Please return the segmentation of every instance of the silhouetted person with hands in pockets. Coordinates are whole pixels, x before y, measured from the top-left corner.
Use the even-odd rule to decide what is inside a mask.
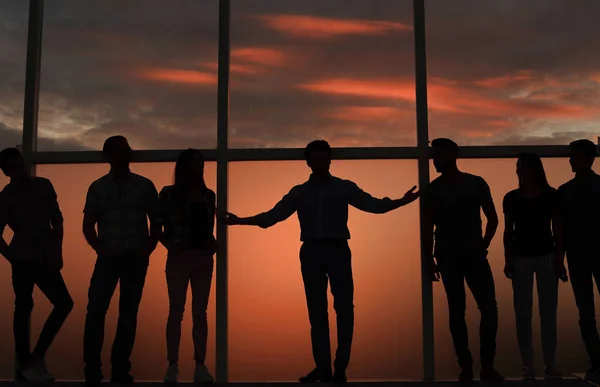
[[[545,367],[545,379],[552,380],[561,379],[561,375],[555,367],[555,357],[557,341],[557,325],[558,277],[556,267],[557,251],[562,250],[562,236],[560,230],[561,226],[558,213],[557,191],[549,185],[541,158],[534,154],[523,154],[518,159],[517,164],[518,188],[506,194],[503,201],[503,209],[505,221],[504,241],[505,255],[505,274],[512,282],[517,334],[523,369],[523,379],[528,380],[535,380],[536,375],[533,360],[532,325],[533,289],[534,275],[537,283],[542,339],[543,356]]]
[[[112,370],[111,383],[130,384],[134,382],[134,378],[129,374],[131,367],[130,358],[135,339],[139,306],[142,296],[150,256],[156,247],[159,233],[157,229],[156,215],[158,207],[158,193],[153,183],[148,179],[131,172],[129,168],[133,151],[130,147],[126,138],[122,136],[108,137],[104,144],[103,153],[110,166],[110,172],[92,183],[89,188],[84,209],[83,232],[88,244],[97,252],[97,260],[91,280],[88,295],[88,302],[84,334],[84,356],[86,385],[96,385],[103,380],[101,357],[104,335],[105,317],[118,282],[120,286],[119,316],[116,334],[113,344],[111,356]],[[150,223],[150,234],[148,227],[148,219]]]
[[[52,183],[46,178],[30,176],[20,151],[16,148],[7,148],[0,152],[0,168],[6,176],[10,178],[10,182],[0,193],[0,253],[10,262],[12,270],[12,281],[15,297],[14,322],[13,328],[17,359],[19,368],[17,377],[28,382],[41,383],[54,381],[54,377],[47,372],[44,359],[49,348],[73,308],[73,301],[67,289],[61,273],[63,265],[62,249],[63,237],[63,218]],[[54,307],[44,325],[34,350],[30,353],[29,321],[34,303],[32,298],[35,284]],[[15,232],[10,245],[1,237],[7,225]]]
[[[575,175],[573,179],[559,187],[558,191],[560,203],[560,211],[564,232],[565,250],[560,252],[557,261],[557,273],[563,276],[565,272],[564,261],[565,251],[568,263],[570,279],[579,313],[579,324],[591,365],[586,377],[597,382],[600,378],[600,339],[596,325],[593,281],[600,291],[600,260],[598,242],[600,235],[600,177],[592,169],[596,154],[596,145],[588,140],[578,140],[570,143],[570,164]]]
[[[353,299],[354,289],[351,262],[351,253],[348,243],[350,235],[347,225],[348,217],[348,204],[362,211],[373,213],[385,213],[410,203],[418,198],[419,193],[415,192],[416,186],[407,192],[402,199],[393,200],[388,198],[378,199],[360,189],[355,183],[332,176],[329,171],[331,162],[331,149],[328,143],[322,140],[310,142],[305,149],[306,163],[313,170],[308,181],[291,189],[275,207],[267,212],[251,217],[241,218],[229,213],[219,214],[220,220],[230,225],[251,225],[267,228],[287,219],[296,211],[300,222],[302,246],[300,252],[301,268],[307,302],[311,331],[312,349],[316,368],[304,377],[300,378],[300,382],[333,381],[341,383],[346,382],[346,369],[349,364],[354,324],[354,310]],[[332,378],[327,293],[328,280],[334,299],[334,307],[337,317],[337,328],[338,346],[334,363],[335,371]]]
[[[493,275],[487,258],[487,251],[497,229],[498,219],[489,187],[483,178],[460,171],[457,166],[458,145],[450,139],[440,138],[432,141],[434,167],[441,175],[430,183],[423,191],[422,196],[426,210],[424,218],[425,226],[430,232],[426,233],[425,247],[428,254],[432,254],[428,261],[432,281],[438,281],[440,274],[448,298],[450,328],[461,371],[459,378],[460,382],[473,382],[473,361],[469,348],[467,327],[465,319],[466,303],[465,280],[473,295],[481,313],[480,336],[481,379],[491,382],[500,382],[505,379],[494,368],[496,349],[496,337],[498,326],[498,315]],[[481,209],[487,219],[485,235],[482,236]]]
[[[179,372],[178,365],[182,322],[189,285],[192,289],[192,307],[194,355],[196,366],[194,376],[194,382],[213,382],[214,380],[205,365],[208,328],[207,311],[214,266],[214,256],[217,246],[213,235],[216,207],[216,194],[207,187],[204,178],[204,157],[200,151],[191,148],[181,153],[176,163],[174,175],[174,184],[163,188],[159,195],[158,226],[164,229],[159,239],[168,251],[166,267],[166,276],[169,299],[169,311],[166,330],[168,367],[164,380],[168,384],[177,382]]]

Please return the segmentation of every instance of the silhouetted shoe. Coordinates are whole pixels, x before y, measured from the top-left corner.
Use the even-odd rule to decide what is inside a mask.
[[[214,379],[204,364],[197,364],[195,369],[194,378],[194,382],[197,383],[213,383]]]
[[[463,368],[460,374],[459,375],[459,382],[462,383],[473,383],[474,379],[474,373],[472,368]]]
[[[91,377],[87,376],[85,380],[85,387],[98,387],[101,385],[103,378],[103,376],[95,377]]]
[[[336,383],[342,384],[347,382],[347,379],[345,371],[341,370],[336,370],[333,375],[333,382]]]
[[[130,385],[134,384],[134,377],[127,373],[125,374],[120,374],[112,375],[111,379],[111,383],[113,383],[121,385]]]
[[[545,380],[562,380],[562,375],[555,366],[549,366],[545,367]]]
[[[332,381],[332,376],[331,371],[325,371],[318,369],[314,369],[314,370],[307,374],[307,375],[298,379],[302,383],[328,382]]]
[[[45,372],[40,368],[32,365],[22,370],[21,373],[22,377],[29,383],[50,383],[54,381],[54,376],[50,375]]]
[[[500,383],[504,381],[506,379],[492,366],[483,366],[480,373],[480,378],[482,381],[486,381],[492,383]]]
[[[524,381],[534,381],[536,378],[536,374],[535,369],[531,366],[524,366],[523,368],[522,377]]]

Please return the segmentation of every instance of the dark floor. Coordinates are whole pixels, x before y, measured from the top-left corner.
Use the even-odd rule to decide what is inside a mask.
[[[515,387],[530,387],[534,386],[545,387],[590,387],[590,385],[580,379],[574,377],[558,381],[546,381],[540,380],[533,382],[527,382],[520,380],[508,380],[502,384],[502,386]],[[432,383],[420,382],[352,382],[348,384],[357,386],[376,385],[381,386],[416,387],[456,387],[460,386],[458,382],[450,381],[437,381]],[[268,385],[269,387],[297,385],[300,383],[229,383],[242,387],[258,387]],[[52,385],[55,387],[77,387],[84,385],[80,382],[57,382]],[[137,387],[157,387],[164,383],[158,382],[139,382],[134,385]],[[0,387],[5,387],[22,386],[28,383],[0,382]],[[109,387],[110,383],[105,383],[106,387]],[[192,383],[178,383],[185,385]]]

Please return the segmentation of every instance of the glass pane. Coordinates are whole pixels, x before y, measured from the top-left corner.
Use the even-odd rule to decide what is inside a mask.
[[[107,135],[124,134],[140,149],[216,148],[216,133],[218,6],[216,1],[177,0],[172,2],[137,0],[124,2],[117,0],[94,0],[83,2],[72,0],[58,0],[45,3],[41,93],[40,91],[39,150],[100,150]]]
[[[11,267],[4,257],[0,255],[0,295],[0,325],[0,331],[4,333],[2,340],[0,340],[0,353],[4,354],[0,358],[0,380],[12,380],[14,376],[14,355],[15,351],[14,346],[14,341],[12,333],[13,325],[14,296],[11,277]],[[0,171],[0,191],[9,183],[9,179]],[[6,242],[10,242],[12,238],[12,230],[7,227],[4,232],[3,237]]]
[[[414,52],[412,21],[412,0],[372,0],[368,2],[340,0],[267,1],[259,0],[232,1],[231,99],[230,148],[302,147],[315,138],[327,139],[334,147],[381,146],[415,146],[416,140],[414,74]]]
[[[600,3],[588,0],[575,7],[570,1],[518,0],[489,1],[469,0],[429,0],[427,4],[427,50],[429,114],[430,137],[451,137],[466,145],[534,145],[565,144],[572,140],[584,137],[596,142],[600,118],[599,57],[596,50],[591,50],[600,31],[596,16],[600,11]]]
[[[298,255],[300,246],[298,221],[295,216],[269,230],[250,227],[230,227],[229,266],[229,372],[230,381],[294,381],[314,367],[311,351],[310,330]],[[366,214],[351,207],[349,217],[355,288],[355,329],[352,358],[347,376],[353,380],[422,379],[422,332],[418,205],[414,203],[384,215]],[[244,162],[230,164],[230,209],[239,216],[248,216],[267,210],[295,185],[304,182],[309,172],[303,162]],[[373,196],[399,198],[418,181],[416,161],[398,161],[335,161],[331,170],[335,175],[353,180]],[[334,313],[331,295],[329,301],[330,328],[333,352],[337,345]]]
[[[38,167],[38,175],[51,179],[57,192],[65,221],[64,264],[63,275],[75,303],[75,307],[58,336],[47,357],[49,370],[55,373],[56,377],[63,380],[83,380],[82,344],[89,283],[96,259],[95,254],[85,241],[81,231],[85,198],[89,184],[107,172],[107,166],[98,164],[85,165],[44,165]],[[136,341],[132,358],[133,367],[132,374],[139,380],[155,381],[162,380],[167,364],[165,330],[168,312],[168,301],[165,274],[166,251],[160,244],[151,259],[139,313]],[[181,381],[191,380],[194,371],[193,348],[191,337],[191,314],[187,312],[183,321],[180,355]],[[174,163],[145,163],[132,165],[132,171],[151,179],[158,190],[172,182]],[[118,289],[108,311],[103,354],[106,378],[110,376],[110,351],[115,334],[118,312]],[[214,372],[215,352],[215,303],[214,280],[208,309],[209,325],[209,335],[207,357],[207,366]],[[36,306],[33,313],[32,337],[36,338],[51,308],[46,298],[37,289],[35,295]],[[216,189],[216,163],[206,163],[206,183],[212,189]],[[191,311],[191,294],[188,290],[186,311]]]
[[[497,339],[497,354],[496,361],[499,371],[510,377],[521,377],[521,361],[518,350],[513,303],[513,294],[511,282],[504,275],[504,251],[502,237],[504,230],[502,207],[502,201],[506,193],[516,188],[518,184],[516,174],[516,160],[506,159],[473,160],[460,160],[459,165],[462,170],[484,177],[490,186],[500,221],[500,225],[490,248],[488,257],[494,274],[499,313],[499,329]],[[587,357],[580,334],[578,322],[578,313],[570,283],[561,283],[559,289],[558,337],[557,364],[564,375],[587,370]],[[448,326],[448,316],[446,296],[441,283],[434,285],[436,372],[437,379],[457,378],[459,371]],[[478,329],[480,316],[471,294],[467,291],[467,323],[469,331],[470,347],[478,370],[479,342]],[[567,159],[545,159],[544,164],[550,184],[556,188],[573,177],[569,164]],[[533,328],[533,336],[536,370],[543,372],[540,323],[537,302],[537,291],[534,291]],[[432,166],[431,171],[433,179],[438,176]]]
[[[0,53],[0,86],[0,133],[0,149],[7,147],[13,147],[22,142],[23,111],[25,85],[26,51],[27,44],[28,18],[29,1],[2,1],[0,5]]]

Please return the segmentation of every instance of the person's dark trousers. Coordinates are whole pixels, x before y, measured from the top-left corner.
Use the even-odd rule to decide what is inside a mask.
[[[579,324],[584,343],[591,363],[592,369],[596,369],[600,368],[600,339],[597,328],[595,315],[594,292],[594,279],[599,292],[600,292],[600,260],[597,256],[591,255],[580,255],[568,254],[568,258],[569,275],[579,313]]]
[[[472,368],[473,359],[469,349],[467,325],[465,320],[466,302],[465,281],[471,291],[481,314],[479,334],[480,334],[480,358],[482,366],[493,366],[496,353],[496,338],[498,327],[498,314],[494,281],[490,266],[485,254],[467,252],[436,256],[438,265],[447,297],[449,308],[449,325],[460,367],[464,369]]]
[[[98,257],[92,277],[88,294],[88,302],[84,334],[84,356],[86,381],[93,382],[100,382],[103,377],[101,369],[102,365],[101,355],[104,338],[105,317],[117,284],[120,283],[119,315],[116,335],[113,344],[111,357],[112,369],[112,377],[117,378],[127,375],[131,369],[130,356],[132,352],[135,339],[139,306],[142,296],[149,260],[148,256],[125,255],[123,256],[102,256]]]
[[[15,295],[15,305],[13,327],[17,358],[20,368],[26,367],[32,362],[43,360],[46,353],[73,308],[73,301],[66,286],[60,271],[49,268],[43,264],[23,261],[12,263],[12,283]],[[35,284],[53,305],[53,310],[45,322],[34,350],[30,354],[29,320],[33,307],[33,294]]]
[[[308,241],[303,244],[300,251],[301,268],[304,285],[311,328],[311,335],[313,356],[317,369],[327,372],[331,372],[331,352],[330,345],[327,290],[329,281],[334,300],[334,307],[337,317],[337,328],[338,346],[334,363],[335,371],[345,371],[349,364],[354,325],[354,310],[353,299],[354,289],[351,262],[351,253],[347,240],[334,240],[330,241]]]

